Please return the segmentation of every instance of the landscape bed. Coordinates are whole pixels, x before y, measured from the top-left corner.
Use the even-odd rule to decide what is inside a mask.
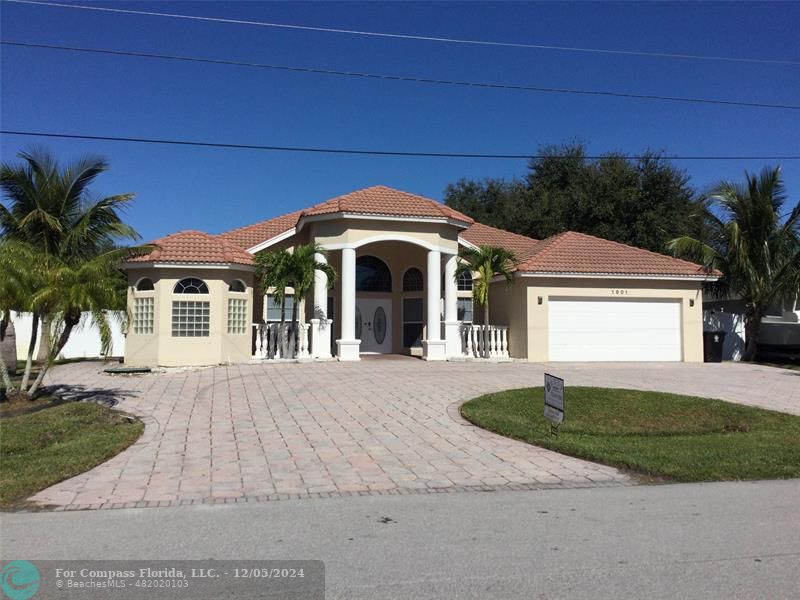
[[[472,423],[493,432],[569,455],[620,468],[646,476],[675,481],[707,481],[791,478],[800,477],[800,417],[716,400],[657,392],[585,387],[567,387],[565,393],[565,420],[556,435],[551,435],[549,422],[543,417],[543,388],[516,389],[482,396],[469,401],[461,407],[461,414]]]

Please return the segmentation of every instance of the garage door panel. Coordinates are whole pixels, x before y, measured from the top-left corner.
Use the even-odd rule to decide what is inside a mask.
[[[676,301],[665,302],[626,300],[589,300],[551,299],[549,303],[549,356],[551,361],[681,361],[681,326],[680,303]]]

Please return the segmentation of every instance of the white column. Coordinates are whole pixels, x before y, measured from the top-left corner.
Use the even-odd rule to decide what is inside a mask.
[[[354,248],[343,248],[342,253],[341,278],[341,339],[337,340],[338,352],[338,360],[343,361],[350,361],[359,360],[360,340],[355,339],[355,313],[356,287],[355,274],[356,268],[355,263],[356,253]]]
[[[311,321],[311,357],[316,358],[331,358],[330,347],[332,321],[327,320],[328,281],[326,274],[320,270],[315,270],[314,280],[313,307],[313,317]],[[319,263],[327,263],[325,255],[321,253],[315,253],[315,260]]]
[[[460,331],[460,322],[458,321],[457,306],[457,284],[455,278],[456,269],[458,260],[457,255],[451,255],[446,259],[445,266],[444,284],[445,302],[444,335],[445,341],[445,351],[447,358],[461,356],[462,354]]]
[[[440,318],[441,296],[440,292],[441,286],[441,252],[430,249],[427,256],[427,319],[426,338],[423,342],[423,358],[427,360],[445,360],[445,342],[441,340],[441,322]]]

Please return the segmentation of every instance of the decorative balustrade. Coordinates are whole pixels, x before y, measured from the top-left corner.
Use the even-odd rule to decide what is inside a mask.
[[[508,343],[508,326],[480,325],[465,323],[460,328],[462,355],[475,358],[509,358]]]
[[[294,329],[291,323],[275,323],[253,323],[255,345],[253,357],[261,359],[300,359],[310,357],[309,346],[309,333],[310,325],[306,323],[298,323]]]

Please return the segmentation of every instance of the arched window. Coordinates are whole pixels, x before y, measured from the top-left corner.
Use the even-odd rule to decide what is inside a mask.
[[[473,291],[473,281],[472,274],[468,271],[463,271],[459,276],[457,282],[457,289],[460,291]]]
[[[154,291],[154,285],[151,279],[145,277],[139,280],[136,285],[136,291]]]
[[[392,292],[392,287],[391,274],[389,268],[383,261],[376,257],[367,255],[356,258],[356,291],[383,292]]]
[[[246,287],[244,283],[240,280],[235,280],[229,284],[229,292],[240,292],[238,293],[246,292]]]
[[[422,272],[417,268],[411,267],[405,273],[403,279],[403,292],[418,291],[423,291],[424,287],[424,282]]]
[[[174,294],[208,294],[209,290],[207,284],[202,280],[195,278],[185,278],[176,283],[174,290]]]

